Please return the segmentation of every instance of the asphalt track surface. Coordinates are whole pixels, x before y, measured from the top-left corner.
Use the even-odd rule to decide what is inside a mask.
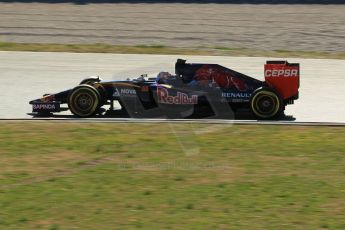
[[[226,66],[253,77],[263,80],[263,66],[266,60],[277,60],[277,58],[259,57],[234,57],[200,56],[149,55],[121,54],[62,53],[36,52],[9,52],[1,51],[0,56],[0,100],[0,119],[17,119],[21,118],[28,119],[33,117],[27,114],[31,112],[29,101],[40,97],[45,93],[54,93],[74,87],[85,77],[97,75],[106,80],[118,80],[137,77],[142,73],[146,73],[151,77],[155,77],[160,70],[174,72],[174,64],[177,58],[186,58],[189,62],[200,63],[216,63]],[[345,60],[305,59],[286,58],[290,62],[299,62],[301,66],[301,76],[300,99],[296,101],[294,105],[288,105],[285,113],[294,123],[305,122],[324,122],[345,123],[345,70]],[[69,113],[65,113],[68,117]]]
[[[12,42],[41,43],[59,43],[70,44],[77,43],[86,44],[103,43],[119,45],[149,45],[153,44],[182,47],[212,47],[247,48],[255,50],[288,50],[345,52],[345,26],[345,5],[311,5],[227,4],[184,4],[180,3],[150,4],[78,4],[62,3],[58,4],[36,3],[0,3],[0,41]]]

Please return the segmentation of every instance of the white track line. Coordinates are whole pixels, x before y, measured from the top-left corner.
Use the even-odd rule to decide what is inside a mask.
[[[90,123],[153,123],[178,123],[185,124],[183,123],[212,124],[224,124],[247,125],[281,125],[304,126],[345,126],[345,123],[335,122],[312,122],[278,121],[259,121],[237,120],[209,119],[146,119],[124,118],[82,118],[84,119],[76,118],[37,118],[29,119],[0,119],[0,123],[13,122],[55,122]]]

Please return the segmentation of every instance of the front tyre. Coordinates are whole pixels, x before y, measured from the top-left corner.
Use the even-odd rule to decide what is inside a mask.
[[[89,85],[85,84],[76,87],[72,90],[69,96],[68,101],[68,106],[71,112],[75,115],[79,117],[88,117],[93,115],[97,112],[100,105],[101,97],[99,92],[93,87]]]
[[[277,93],[272,90],[268,88],[263,88],[254,92],[254,93],[250,101],[250,106],[251,110],[255,116],[259,119],[270,119],[276,117],[282,113],[283,109],[283,103],[280,97]]]

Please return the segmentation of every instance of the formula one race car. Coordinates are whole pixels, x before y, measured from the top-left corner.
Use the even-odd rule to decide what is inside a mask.
[[[164,72],[159,73],[156,78],[148,78],[143,75],[136,79],[121,81],[105,81],[94,77],[85,79],[77,86],[71,89],[54,94],[45,94],[42,98],[30,101],[34,114],[45,115],[66,110],[70,110],[76,117],[89,117],[99,114],[112,114],[116,109],[115,103],[130,117],[160,117],[164,116],[186,118],[196,115],[211,114],[216,115],[239,110],[248,109],[257,119],[270,119],[275,118],[283,114],[286,105],[291,104],[299,97],[299,64],[295,63],[291,64],[286,61],[267,61],[264,68],[265,81],[258,80],[217,64],[196,64],[188,63],[184,60],[178,59],[175,65],[175,75]],[[68,108],[60,106],[67,103]]]

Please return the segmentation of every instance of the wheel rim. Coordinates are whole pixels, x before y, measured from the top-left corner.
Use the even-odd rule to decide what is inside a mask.
[[[262,118],[269,118],[275,116],[279,110],[280,104],[279,98],[278,97],[275,93],[268,91],[262,91],[260,92],[259,92],[253,97],[251,105],[252,106],[252,110],[255,114],[256,115]]]
[[[96,111],[99,101],[97,93],[92,90],[93,89],[83,88],[79,88],[72,93],[70,97],[69,107],[72,113],[78,116],[85,117],[92,115]]]
[[[94,103],[94,99],[87,93],[79,93],[78,95],[77,93],[75,100],[75,104],[78,109],[79,110],[83,111],[87,111],[91,109]]]
[[[256,107],[257,111],[261,114],[267,115],[272,114],[272,113],[276,107],[276,103],[275,98],[269,95],[260,95],[257,99],[256,103]]]

